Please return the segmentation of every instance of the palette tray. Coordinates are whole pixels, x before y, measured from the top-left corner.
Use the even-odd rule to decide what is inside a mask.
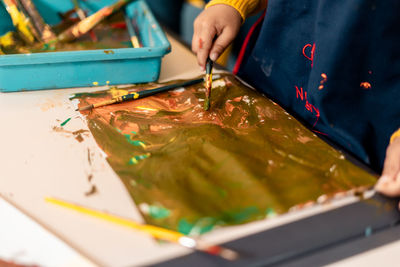
[[[7,92],[78,87],[99,86],[109,84],[122,84],[152,82],[158,79],[160,71],[162,57],[171,51],[170,44],[165,35],[144,0],[138,0],[133,2],[126,7],[126,12],[129,17],[135,19],[137,24],[139,37],[144,47],[139,48],[119,48],[88,50],[32,53],[4,55],[0,55],[0,92]],[[58,24],[61,20],[58,14],[73,9],[72,1],[34,0],[35,4],[45,21],[52,26]],[[90,15],[105,6],[114,3],[114,0],[88,0],[80,1],[82,8]],[[0,4],[0,35],[15,29],[4,7]]]

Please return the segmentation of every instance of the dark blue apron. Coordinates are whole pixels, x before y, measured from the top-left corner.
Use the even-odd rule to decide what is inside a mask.
[[[237,75],[269,96],[292,114],[304,122],[314,131],[323,135],[354,155],[377,171],[381,171],[385,155],[385,151],[392,133],[400,127],[400,0],[296,0],[292,1],[270,0],[265,18],[255,30],[246,48],[244,57]]]

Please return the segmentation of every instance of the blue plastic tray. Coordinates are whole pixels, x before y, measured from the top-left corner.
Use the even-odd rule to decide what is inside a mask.
[[[74,87],[86,87],[95,85],[139,83],[154,81],[158,79],[161,65],[161,58],[170,51],[170,44],[162,30],[144,1],[137,0],[127,6],[127,15],[135,18],[139,28],[139,35],[143,44],[143,48],[120,48],[114,49],[40,53],[5,55],[0,55],[0,91],[5,92],[49,89],[67,88]],[[40,0],[34,0],[35,4],[47,23],[53,25],[61,21],[56,12],[64,12],[73,8],[72,1]],[[88,0],[80,2],[83,9],[92,13],[109,4],[113,3],[117,0]],[[4,7],[0,3],[0,34],[2,35],[13,28],[12,23]]]

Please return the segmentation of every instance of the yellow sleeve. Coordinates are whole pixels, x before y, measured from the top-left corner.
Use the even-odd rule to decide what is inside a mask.
[[[206,6],[206,8],[218,4],[223,4],[228,5],[234,8],[241,14],[243,21],[250,15],[265,8],[267,5],[268,0],[211,0]]]
[[[390,143],[392,143],[396,137],[397,138],[400,137],[400,127],[398,130],[393,133],[390,139]]]

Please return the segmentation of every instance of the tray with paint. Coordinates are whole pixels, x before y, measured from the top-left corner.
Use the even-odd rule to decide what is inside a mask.
[[[51,30],[58,38],[80,20],[77,10],[82,11],[81,15],[89,17],[108,6],[114,6],[119,2],[130,2],[117,12],[103,20],[90,31],[73,41],[67,42],[42,41],[28,45],[26,40],[16,36],[14,24],[4,6],[0,3],[0,91],[4,92],[79,87],[98,86],[112,84],[125,84],[150,82],[158,79],[160,71],[162,57],[170,51],[170,44],[165,35],[146,4],[143,0],[130,1],[126,0],[67,0],[63,1],[43,0],[33,0],[36,9]],[[134,47],[131,37],[137,35],[141,47]],[[2,0],[2,2],[15,2]]]

